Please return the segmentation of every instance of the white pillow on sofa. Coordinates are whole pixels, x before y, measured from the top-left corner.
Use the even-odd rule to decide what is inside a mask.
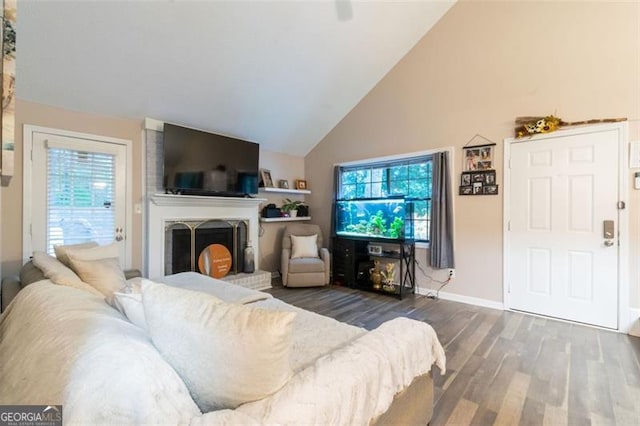
[[[315,234],[310,236],[299,236],[291,235],[292,249],[291,259],[300,258],[319,258],[317,243],[317,236],[319,235]]]
[[[148,330],[142,302],[142,294],[138,293],[130,293],[114,292],[114,306],[123,314],[124,314],[131,323],[146,331]]]
[[[94,241],[89,241],[89,242],[67,245],[54,245],[54,251],[57,259],[61,262],[67,267],[71,267],[70,261],[67,254],[67,250],[82,249],[96,247],[98,246],[98,243]]]
[[[106,246],[98,246],[90,248],[84,248],[68,249],[66,253],[70,261],[73,271],[86,283],[90,285],[103,294],[109,303],[113,303],[113,293],[120,290],[126,286],[126,280],[119,261],[119,253],[117,245],[114,243]]]
[[[279,390],[289,379],[292,373],[289,362],[292,338],[291,334],[295,313],[254,308],[243,305],[228,304],[209,294],[171,287],[163,284],[144,283],[142,298],[148,330],[154,344],[185,382],[197,404],[203,412],[236,407],[243,403],[261,399]]]
[[[35,251],[32,257],[32,261],[35,266],[42,271],[45,277],[49,279],[56,284],[75,288],[87,291],[96,295],[102,296],[102,294],[91,286],[83,281],[70,269],[57,259],[44,252]]]
[[[152,281],[143,278],[137,277],[127,281],[127,292],[114,292],[114,306],[123,314],[128,318],[130,322],[146,331],[148,331],[142,300],[141,288],[141,284]]]

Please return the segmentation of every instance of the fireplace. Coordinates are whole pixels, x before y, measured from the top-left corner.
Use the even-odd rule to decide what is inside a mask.
[[[242,271],[243,260],[242,253],[247,242],[251,241],[255,254],[255,268],[259,270],[259,204],[267,200],[257,198],[205,197],[165,194],[150,195],[147,223],[147,241],[146,270],[150,279],[158,279],[167,274],[193,270],[197,271],[198,257],[203,248],[213,243],[223,244],[232,254],[233,265],[230,273]],[[181,253],[175,263],[173,258],[174,244],[183,247],[175,250]],[[190,244],[188,252],[183,248]]]
[[[201,253],[211,244],[220,244],[227,248],[231,254],[232,260],[230,274],[235,274],[243,272],[244,256],[244,248],[247,244],[248,224],[242,220],[222,220],[214,219],[203,221],[183,221],[165,222],[165,275],[189,271],[203,272],[198,270],[198,260]]]

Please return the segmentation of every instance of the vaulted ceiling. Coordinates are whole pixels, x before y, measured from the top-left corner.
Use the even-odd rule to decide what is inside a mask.
[[[19,0],[18,5],[17,59],[17,96],[22,99],[75,110],[134,119],[148,117],[255,141],[267,149],[301,156],[306,154],[343,118],[452,6],[453,1],[268,1],[61,1]]]

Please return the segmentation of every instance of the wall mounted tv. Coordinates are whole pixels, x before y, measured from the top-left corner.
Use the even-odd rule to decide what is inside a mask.
[[[238,196],[248,196],[258,193],[259,149],[259,144],[229,137],[165,123],[163,139],[164,169],[163,185],[166,192],[187,195]]]

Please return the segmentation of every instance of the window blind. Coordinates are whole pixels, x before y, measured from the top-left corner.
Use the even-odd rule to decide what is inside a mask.
[[[93,240],[101,244],[108,244],[114,240],[115,232],[115,156],[110,154],[88,152],[48,147],[47,152],[47,236],[46,247],[48,252],[52,254],[54,245],[63,244],[75,244]]]

